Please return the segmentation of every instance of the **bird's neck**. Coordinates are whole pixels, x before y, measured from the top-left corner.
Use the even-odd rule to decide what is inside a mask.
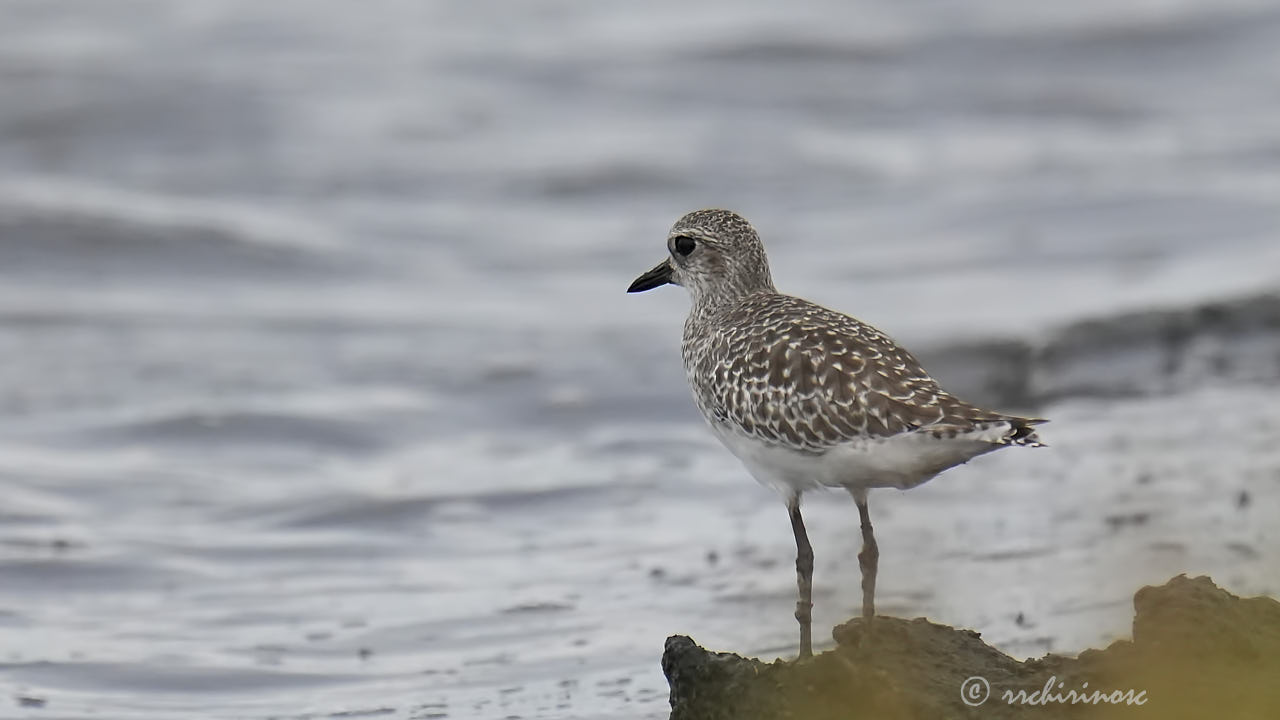
[[[719,317],[735,309],[746,299],[761,294],[776,294],[775,290],[771,283],[766,286],[747,288],[731,288],[727,291],[723,288],[714,293],[692,293],[691,298],[692,302],[687,324],[693,326],[702,326],[715,323]]]

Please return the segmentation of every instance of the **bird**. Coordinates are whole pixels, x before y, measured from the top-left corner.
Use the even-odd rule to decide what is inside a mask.
[[[777,490],[785,500],[797,548],[796,565],[798,593],[795,617],[800,626],[799,659],[812,656],[812,595],[813,553],[801,512],[801,496],[810,490],[844,488],[852,497],[859,512],[862,546],[858,555],[862,590],[861,616],[869,621],[873,618],[879,551],[869,513],[868,491],[875,488],[911,489],[979,455],[1010,446],[1043,447],[1035,427],[1047,420],[1009,415],[971,405],[943,389],[910,353],[879,330],[853,317],[776,290],[759,232],[742,216],[727,209],[702,209],[683,215],[666,236],[667,257],[629,284],[628,293],[644,292],[670,283],[687,289],[692,304],[683,327],[682,358],[695,403],[714,434],[759,483]]]

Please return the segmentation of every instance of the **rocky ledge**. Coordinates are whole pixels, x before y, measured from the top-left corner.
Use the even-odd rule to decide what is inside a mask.
[[[858,618],[833,629],[837,647],[805,661],[776,661],[772,663],[705,650],[683,635],[667,639],[661,664],[670,684],[671,720],[803,718],[807,720],[868,718],[878,720],[909,718],[1280,718],[1280,602],[1268,597],[1239,598],[1216,586],[1210,578],[1177,576],[1160,587],[1146,587],[1136,592],[1133,639],[1118,641],[1103,650],[1088,650],[1073,658],[1055,655],[1019,662],[983,642],[978,633],[915,619],[878,617],[869,623]]]

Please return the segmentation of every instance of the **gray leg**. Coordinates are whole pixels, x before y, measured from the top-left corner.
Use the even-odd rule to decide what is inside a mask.
[[[874,602],[879,553],[870,519],[866,494],[866,490],[854,493],[854,499],[860,513],[863,547],[858,556],[862,577],[862,616],[869,619],[875,615]]]
[[[796,569],[797,573],[799,596],[796,606],[795,616],[800,625],[800,643],[799,658],[806,658],[812,656],[811,625],[813,554],[800,511],[799,494],[788,500],[788,509],[797,547]]]

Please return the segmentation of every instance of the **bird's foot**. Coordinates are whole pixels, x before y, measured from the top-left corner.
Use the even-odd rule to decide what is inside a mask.
[[[836,628],[833,633],[838,644],[857,650],[864,650],[874,645],[874,638],[876,626],[876,616],[859,616],[851,619]]]

